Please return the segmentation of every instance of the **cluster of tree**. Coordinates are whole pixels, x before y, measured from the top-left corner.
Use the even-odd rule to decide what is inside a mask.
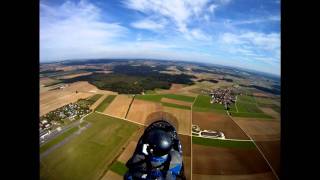
[[[274,88],[270,88],[254,85],[248,85],[250,86],[240,84],[240,86],[252,88],[254,88],[258,90],[262,90],[261,91],[277,95],[280,95],[281,91],[280,93],[280,89]]]
[[[101,89],[114,91],[123,94],[139,94],[147,90],[153,90],[157,88],[164,89],[169,89],[172,83],[189,84],[193,84],[191,78],[195,78],[195,76],[186,75],[186,74],[173,75],[161,73],[158,71],[162,70],[166,70],[164,66],[155,67],[145,66],[118,65],[112,69],[113,73],[109,74],[99,73],[94,73],[90,75],[82,76],[63,80],[64,83],[70,83],[80,81],[87,81]]]
[[[218,83],[219,81],[218,80],[210,79],[201,79],[197,81],[199,82],[208,81],[214,83]]]

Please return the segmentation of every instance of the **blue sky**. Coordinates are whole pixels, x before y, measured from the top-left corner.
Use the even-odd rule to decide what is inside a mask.
[[[41,0],[40,5],[40,62],[70,59],[97,58],[144,58],[191,61],[196,62],[204,62],[245,68],[280,75],[280,0],[274,0],[79,0],[75,1],[51,0]]]

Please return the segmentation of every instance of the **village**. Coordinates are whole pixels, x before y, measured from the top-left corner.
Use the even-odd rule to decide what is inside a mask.
[[[77,120],[78,120],[84,116],[92,111],[92,110],[89,109],[89,105],[85,101],[87,100],[79,100],[79,101],[75,103],[71,103],[64,106],[48,113],[45,115],[40,117],[39,129],[40,133],[40,143],[41,143],[45,142],[48,138],[53,136],[57,134],[65,128],[63,127]]]
[[[234,91],[230,88],[223,89],[219,88],[220,89],[215,89],[210,92],[211,99],[210,103],[214,103],[223,104],[225,108],[225,110],[229,110],[229,106],[236,101],[235,93],[232,92]]]

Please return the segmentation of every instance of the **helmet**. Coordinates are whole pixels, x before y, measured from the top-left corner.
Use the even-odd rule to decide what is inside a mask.
[[[154,129],[150,131],[149,131],[147,135],[146,134],[146,139],[145,143],[149,144],[148,149],[147,149],[150,154],[154,156],[162,156],[166,154],[168,154],[171,149],[173,144],[173,140],[171,135],[167,132],[161,129]]]

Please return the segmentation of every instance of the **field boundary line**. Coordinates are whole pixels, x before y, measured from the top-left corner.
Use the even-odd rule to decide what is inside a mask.
[[[127,119],[128,114],[131,108],[131,106],[133,103],[136,95],[133,95],[132,100],[130,103],[125,116],[125,119]]]
[[[191,151],[190,153],[191,157],[190,158],[190,163],[191,161],[190,166],[190,177],[191,175],[190,179],[192,180],[192,174],[193,162],[192,164],[193,160],[192,162],[193,156],[192,141],[192,136],[193,138],[192,134],[192,130],[193,118],[193,106],[197,99],[199,95],[197,95],[194,100],[191,106],[191,130],[190,141],[191,139],[190,146]]]
[[[238,127],[251,139],[253,143],[256,147],[260,153],[267,163],[275,177],[276,177],[277,180],[279,180],[279,178],[276,172],[271,165],[267,159],[262,151],[251,137],[250,135],[246,133],[234,119],[228,114],[228,115],[232,121],[236,124],[237,124]]]
[[[140,123],[127,119],[112,115],[109,114],[96,111],[95,110],[96,113],[104,115],[115,118],[119,119],[133,123],[138,124],[142,126],[145,126],[146,128],[146,125],[142,123]],[[191,135],[183,133],[179,133],[177,134],[189,136]]]
[[[238,96],[236,96],[235,105],[237,113],[238,113],[237,102]]]

